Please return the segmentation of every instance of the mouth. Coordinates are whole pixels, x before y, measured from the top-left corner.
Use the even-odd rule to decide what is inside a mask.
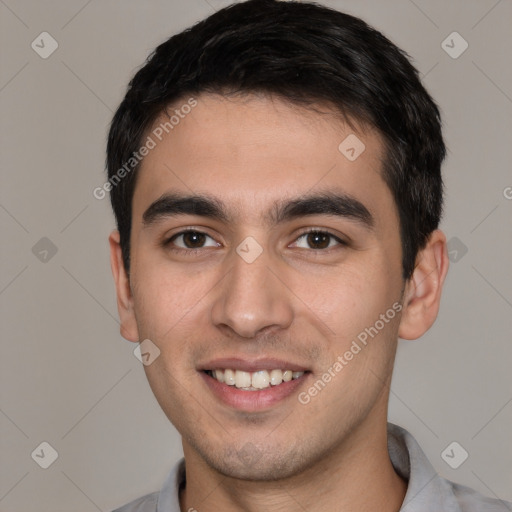
[[[244,361],[232,358],[213,361],[199,368],[199,373],[210,392],[222,404],[244,412],[256,412],[268,409],[283,401],[295,393],[299,387],[303,386],[312,374],[307,368],[280,360],[270,359],[254,361]]]
[[[270,370],[260,370],[252,372],[230,369],[217,369],[213,370],[204,370],[206,374],[219,382],[236,388],[245,391],[257,391],[281,385],[283,383],[298,379],[306,373],[305,371],[297,371],[276,369]]]

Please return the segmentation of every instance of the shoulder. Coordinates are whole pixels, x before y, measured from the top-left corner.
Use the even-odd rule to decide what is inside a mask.
[[[394,424],[388,423],[388,449],[391,461],[395,470],[408,484],[407,492],[400,512],[426,512],[439,511],[462,512],[512,512],[512,503],[484,496],[472,488],[457,483],[444,478],[436,471],[415,439],[407,430]]]
[[[453,493],[460,508],[461,512],[507,512],[512,510],[512,503],[507,501],[491,498],[483,495],[471,488],[463,485],[446,480],[451,487]]]
[[[144,496],[137,499],[121,507],[114,510],[113,512],[156,512],[156,509],[159,496],[159,492],[155,492]]]

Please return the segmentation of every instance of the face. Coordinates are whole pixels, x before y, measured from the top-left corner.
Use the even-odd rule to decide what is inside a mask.
[[[291,106],[275,98],[252,96],[228,99],[212,95],[200,95],[194,108],[158,140],[142,163],[133,199],[130,284],[121,317],[123,335],[133,341],[149,339],[161,352],[145,369],[150,385],[163,410],[182,435],[186,457],[193,454],[224,475],[261,480],[294,475],[334,456],[349,436],[362,427],[369,431],[386,420],[387,393],[396,347],[403,287],[399,225],[396,206],[381,174],[384,151],[380,136],[368,129],[355,131],[326,110],[322,113]],[[354,151],[340,151],[339,146],[350,135]],[[154,129],[168,118],[156,121]]]

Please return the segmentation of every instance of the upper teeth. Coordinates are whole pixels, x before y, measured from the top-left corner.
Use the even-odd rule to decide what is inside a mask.
[[[217,369],[208,373],[220,382],[246,390],[254,390],[267,388],[281,384],[283,381],[287,382],[293,379],[296,379],[303,375],[304,371],[294,372],[290,370],[283,371],[279,369],[271,370],[270,372],[266,370],[262,370],[254,372],[247,372],[238,370],[224,369]]]

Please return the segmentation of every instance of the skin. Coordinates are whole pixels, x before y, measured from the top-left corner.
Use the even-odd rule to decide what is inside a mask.
[[[310,511],[400,510],[407,484],[395,473],[388,456],[386,428],[389,390],[398,337],[414,340],[428,330],[436,318],[448,264],[445,235],[440,231],[433,232],[425,248],[419,253],[413,277],[403,282],[398,214],[393,198],[381,175],[384,150],[380,136],[369,128],[354,130],[323,106],[323,113],[290,105],[277,98],[254,95],[228,98],[204,94],[198,97],[198,105],[143,159],[133,199],[130,279],[123,266],[117,231],[110,235],[111,259],[123,337],[134,342],[150,339],[161,350],[160,356],[145,369],[149,383],[164,412],[183,437],[187,484],[180,497],[181,510],[282,511],[300,508]],[[214,397],[197,368],[215,358],[235,356],[250,360],[271,357],[301,364],[310,370],[303,385],[290,396],[264,411],[249,412],[228,407]],[[375,220],[372,229],[355,220],[320,213],[269,226],[265,219],[274,202],[326,189],[349,194],[365,205]],[[229,223],[193,215],[172,216],[145,227],[142,218],[144,211],[164,193],[208,194],[224,202],[231,218]],[[398,301],[404,308],[305,406],[298,401],[297,394],[308,389],[350,346],[353,340]],[[179,251],[187,243],[182,236],[166,247],[161,243],[188,227],[209,235],[193,256]],[[343,246],[330,237],[328,249],[312,248],[303,232],[310,227],[329,232],[348,242]],[[367,148],[354,162],[349,161],[337,148],[350,133],[355,133]],[[236,253],[235,248],[250,235],[264,250],[250,265]],[[249,459],[239,456],[249,448],[252,455]]]

